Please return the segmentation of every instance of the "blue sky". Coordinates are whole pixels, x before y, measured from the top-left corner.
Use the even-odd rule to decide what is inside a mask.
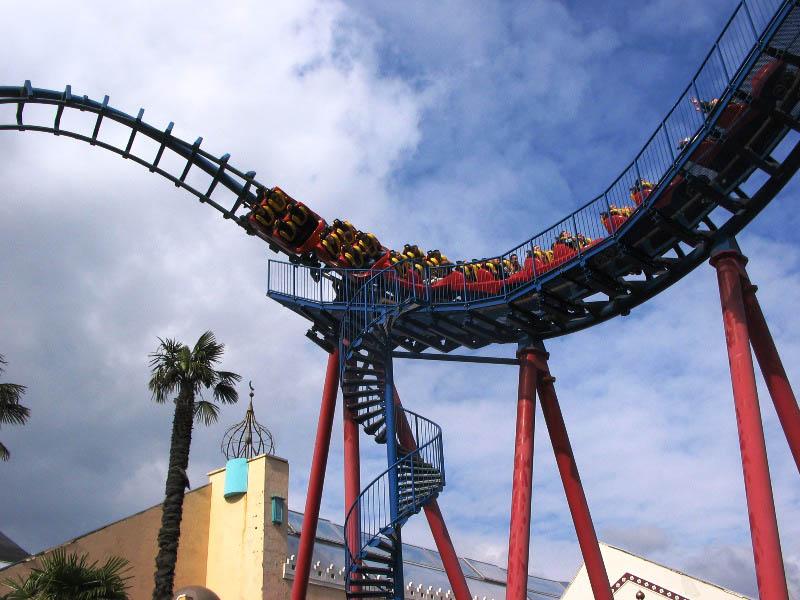
[[[188,3],[123,5],[31,3],[6,7],[9,27],[0,43],[3,55],[16,57],[2,69],[2,86],[31,80],[34,86],[110,98],[112,105],[161,127],[175,120],[174,133],[217,154],[229,152],[237,168],[256,171],[263,184],[279,185],[329,219],[345,217],[394,248],[410,241],[464,259],[503,251],[556,221],[603,190],[630,161],[678,97],[735,7],[733,1],[625,3],[531,2],[349,3],[306,0],[292,3],[239,4],[222,12]],[[0,467],[1,530],[31,552],[42,549],[161,501],[172,412],[148,399],[147,355],[165,335],[191,342],[209,328],[227,345],[225,365],[256,386],[256,415],[274,434],[278,453],[291,461],[290,508],[303,509],[326,357],[303,336],[307,323],[265,299],[267,248],[166,182],[102,150],[39,134],[0,134],[0,257],[0,350],[10,362],[5,380],[27,384],[30,424],[0,431],[13,459]],[[600,539],[755,597],[756,593],[739,453],[715,276],[706,265],[631,315],[547,344],[558,391]],[[439,500],[459,554],[502,564],[506,561],[517,374],[511,367],[405,364],[395,366],[403,403],[443,425],[449,485]],[[797,382],[800,347],[794,303],[800,289],[796,184],[792,182],[739,239],[790,378]],[[531,573],[570,580],[581,560],[540,414],[535,453]],[[787,571],[795,598],[800,594],[800,495],[795,467],[764,389],[761,400]],[[194,486],[223,461],[218,448],[224,428],[242,418],[245,406],[223,408],[219,426],[195,430],[189,476]],[[322,516],[342,522],[341,424],[336,418]],[[363,480],[375,473],[385,459],[364,441]],[[404,540],[429,545],[422,518],[409,523]],[[11,122],[14,109],[0,107],[0,121]],[[27,117],[45,119],[52,113],[26,109]],[[496,347],[489,352],[510,357],[513,347]]]

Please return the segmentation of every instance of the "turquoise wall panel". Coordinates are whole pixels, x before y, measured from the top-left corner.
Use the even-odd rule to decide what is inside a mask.
[[[243,494],[247,492],[248,470],[248,460],[245,458],[236,458],[228,461],[226,465],[225,485],[224,492],[224,497],[227,498]]]

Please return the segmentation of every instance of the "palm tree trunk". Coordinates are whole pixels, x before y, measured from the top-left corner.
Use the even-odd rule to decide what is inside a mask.
[[[188,465],[194,414],[193,408],[194,400],[193,395],[181,392],[176,402],[171,441],[169,464],[166,482],[161,528],[157,538],[159,550],[156,560],[156,570],[154,576],[153,600],[172,600],[174,578],[180,532],[184,494],[187,483],[186,470]]]

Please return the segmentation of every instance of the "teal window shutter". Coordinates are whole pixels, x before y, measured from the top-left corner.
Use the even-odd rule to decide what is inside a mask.
[[[284,498],[277,496],[271,496],[272,505],[272,523],[280,525],[283,521],[284,503]]]

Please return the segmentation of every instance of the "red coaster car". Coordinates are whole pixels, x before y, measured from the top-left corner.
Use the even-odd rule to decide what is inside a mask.
[[[492,274],[487,269],[479,268],[476,272],[476,281],[467,283],[467,289],[473,292],[477,292],[495,295],[501,290],[503,285],[502,281],[496,280]]]

